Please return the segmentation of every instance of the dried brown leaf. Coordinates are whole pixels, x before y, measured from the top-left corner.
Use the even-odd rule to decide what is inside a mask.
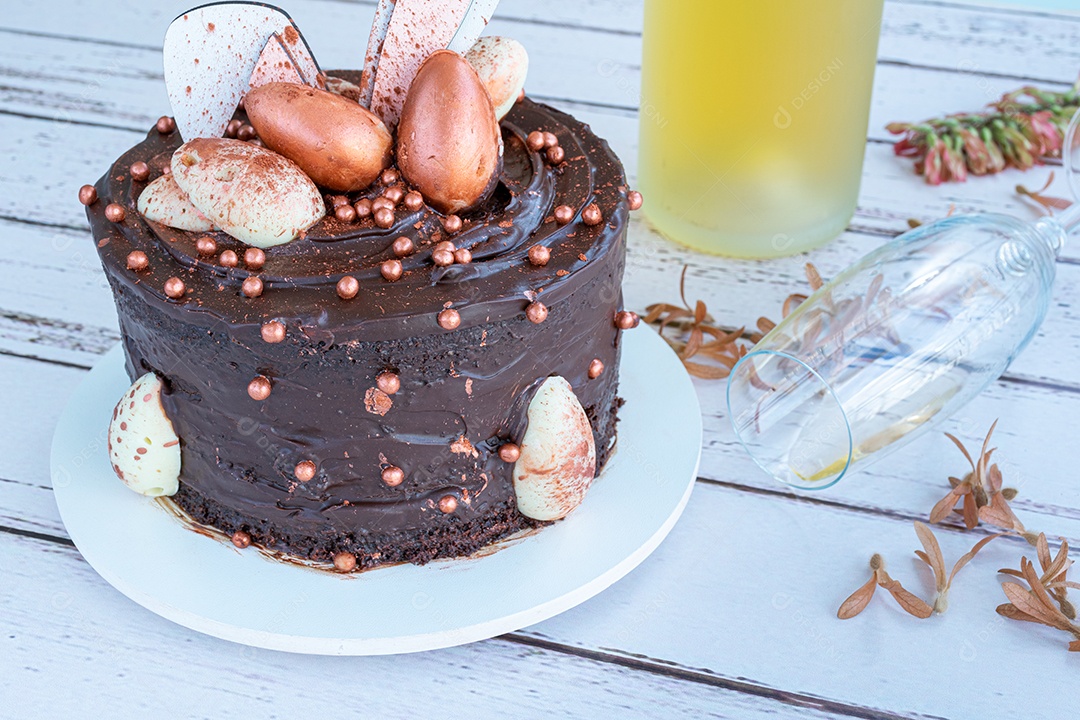
[[[960,570],[978,554],[978,552],[993,540],[1008,533],[997,533],[986,537],[975,544],[972,549],[959,558],[953,568],[948,578],[947,585],[951,587],[952,580]]]
[[[882,579],[879,583],[881,587],[889,592],[903,609],[910,614],[921,619],[929,618],[933,614],[933,610],[930,605],[907,590],[897,581],[881,571]]]
[[[808,281],[813,291],[816,291],[823,287],[824,283],[817,268],[811,263],[806,263],[805,270]]]
[[[950,491],[946,496],[936,503],[931,512],[929,517],[929,521],[934,524],[938,523],[945,519],[951,512],[959,499],[958,495],[954,492]]]
[[[702,379],[722,379],[727,377],[730,373],[730,369],[725,367],[718,367],[690,361],[682,361],[688,373],[695,377]]]
[[[877,579],[875,574],[869,581],[849,596],[841,605],[837,613],[837,617],[842,620],[854,617],[863,611],[873,596],[877,586]]]
[[[986,523],[1009,530],[1015,530],[1022,533],[1024,528],[1005,500],[999,492],[992,497],[990,504],[978,509],[978,518]]]
[[[970,464],[973,471],[975,470],[975,463],[970,454],[964,445],[960,440],[950,433],[946,432],[945,436],[953,442],[958,447]]]
[[[1040,603],[1033,594],[1017,583],[1007,582],[1002,584],[1003,591],[1012,604],[1017,610],[1031,618],[1036,622],[1061,629],[1060,621],[1056,619],[1054,615],[1049,612],[1047,608]]]
[[[921,522],[915,520],[914,525],[916,533],[925,550],[925,554],[920,556],[931,568],[935,577],[936,588],[939,593],[947,587],[947,578],[945,572],[944,562],[939,543],[929,527]]]
[[[1044,624],[1039,620],[1023,612],[1011,603],[1006,603],[996,607],[996,612],[1004,617],[1014,620],[1039,624]]]

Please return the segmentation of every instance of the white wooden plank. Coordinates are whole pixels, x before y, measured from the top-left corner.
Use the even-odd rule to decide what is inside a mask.
[[[816,699],[824,708],[880,717],[892,710],[907,717],[1063,717],[1071,699],[1067,693],[1046,693],[1034,689],[1072,676],[1062,634],[998,619],[992,608],[1002,600],[995,569],[1015,564],[1029,550],[1023,542],[1005,541],[990,546],[957,580],[948,615],[921,622],[902,614],[882,596],[861,617],[845,623],[835,619],[836,606],[867,577],[866,560],[871,552],[883,552],[893,573],[918,594],[929,595],[930,578],[909,553],[917,546],[909,522],[815,503],[795,503],[712,485],[699,485],[683,520],[652,558],[613,588],[572,611],[527,630],[526,634],[544,640],[745,684],[753,693],[779,689],[787,699]],[[0,600],[14,651],[0,658],[0,682],[18,682],[32,703],[39,700],[61,670],[75,699],[98,687],[94,702],[110,702],[121,708],[151,704],[168,693],[146,694],[146,688],[182,688],[230,709],[226,694],[239,694],[244,702],[287,666],[292,698],[284,702],[318,702],[343,665],[350,664],[359,675],[386,676],[384,661],[411,668],[398,684],[372,684],[363,695],[372,703],[429,695],[426,682],[446,683],[438,702],[453,702],[466,678],[491,684],[486,703],[520,696],[519,668],[494,642],[396,660],[328,660],[249,650],[192,635],[133,606],[101,582],[67,549],[0,533],[5,580],[15,593]],[[589,707],[607,693],[594,687],[578,701],[580,669],[543,657],[530,659],[527,671],[532,683],[544,681],[553,661],[560,666],[552,684],[563,686],[561,698]],[[625,678],[616,671],[626,699],[646,716],[669,698],[660,690],[632,685],[639,672]],[[1014,691],[998,694],[957,688],[937,693],[936,679],[966,670],[980,678],[980,687],[1010,687]],[[955,559],[974,542],[969,534],[940,532],[945,556]],[[164,651],[184,673],[179,679],[154,660]],[[712,696],[709,707],[725,716],[744,717],[724,707],[725,699]],[[703,709],[690,685],[687,713]],[[545,704],[544,711],[558,713],[562,706]],[[34,602],[11,602],[10,597],[33,598]],[[408,686],[421,677],[424,687]]]
[[[664,717],[765,719],[794,711],[786,702],[512,642],[497,640],[405,657],[341,658],[293,655],[244,647],[192,633],[135,605],[103,583],[72,548],[0,533],[0,568],[5,586],[0,598],[4,635],[0,664],[0,687],[5,717],[158,717],[183,718],[340,716],[414,718],[454,716],[536,718],[607,717],[646,718]],[[842,714],[799,707],[800,717],[839,718]],[[302,594],[292,607],[303,613]]]

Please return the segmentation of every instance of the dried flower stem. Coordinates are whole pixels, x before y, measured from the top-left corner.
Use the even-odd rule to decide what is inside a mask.
[[[947,181],[965,181],[968,174],[979,175],[996,173],[1008,167],[1027,169],[1043,162],[1043,158],[1059,156],[1068,122],[1080,105],[1080,83],[1063,92],[1045,91],[1030,85],[1006,94],[998,102],[990,104],[985,112],[960,113],[917,123],[894,122],[886,126],[889,131],[903,137],[893,145],[896,155],[916,158],[916,172],[925,176],[927,182],[934,185]]]

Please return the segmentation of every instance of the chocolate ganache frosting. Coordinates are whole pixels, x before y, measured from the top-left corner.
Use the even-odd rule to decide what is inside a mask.
[[[621,165],[604,141],[570,116],[524,98],[502,119],[503,166],[496,190],[481,206],[461,215],[461,229],[425,204],[396,202],[392,226],[380,228],[370,217],[338,219],[332,211],[297,240],[256,252],[222,232],[188,232],[147,221],[135,209],[140,191],[166,170],[182,139],[169,127],[152,129],[145,140],[123,155],[96,185],[98,200],[87,208],[100,256],[116,298],[130,378],[153,372],[163,380],[162,403],[181,441],[180,488],[172,500],[196,520],[276,550],[321,562],[351,552],[361,567],[468,554],[502,536],[539,524],[516,510],[512,459],[526,427],[526,407],[539,384],[553,374],[567,379],[592,425],[599,472],[615,443],[621,302],[629,197]],[[533,131],[553,133],[564,156],[554,165],[544,149],[530,150],[526,137]],[[433,263],[435,247],[446,240],[471,254],[448,266]],[[347,198],[350,204],[385,193],[388,185],[380,182]],[[338,291],[341,278],[355,278],[355,295]],[[124,219],[105,216],[109,203],[124,207]],[[391,173],[383,175],[401,194],[408,189]],[[146,263],[131,260],[132,252],[144,252]],[[358,73],[334,72],[355,82]]]

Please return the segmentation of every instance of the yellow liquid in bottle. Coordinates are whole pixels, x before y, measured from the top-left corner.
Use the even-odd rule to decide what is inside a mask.
[[[741,257],[771,257],[795,253],[822,244],[842,232],[853,213],[858,193],[883,0],[758,0],[742,2],[710,0],[647,0],[645,12],[638,182],[646,199],[644,210],[651,223],[667,237],[703,251]]]

